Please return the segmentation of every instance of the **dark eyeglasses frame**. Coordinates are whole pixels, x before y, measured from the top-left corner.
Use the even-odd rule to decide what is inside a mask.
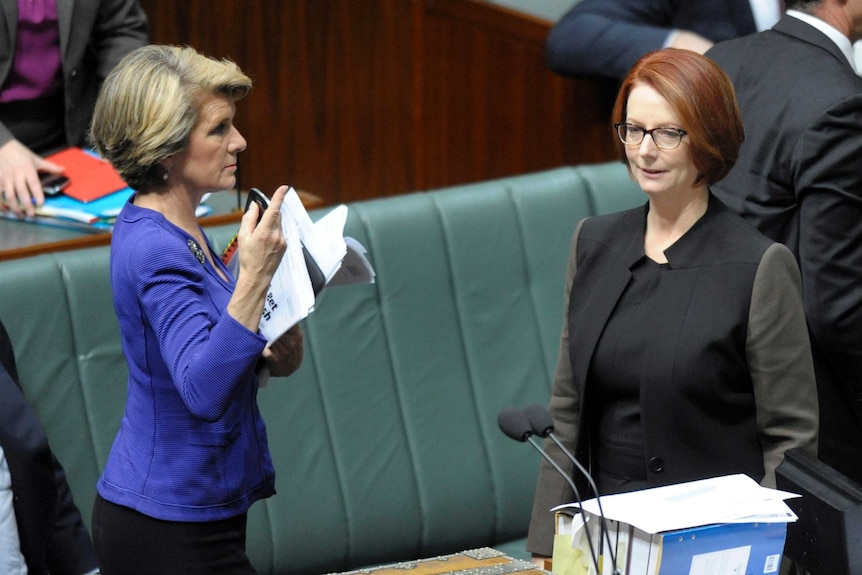
[[[621,142],[625,144],[634,146],[639,145],[643,142],[644,137],[649,134],[656,146],[661,149],[666,150],[676,149],[682,141],[683,136],[687,135],[687,131],[681,129],[668,127],[659,127],[648,130],[626,122],[614,123],[614,127]],[[675,145],[671,146],[662,145],[656,139],[654,132],[658,131],[674,132],[678,135],[678,139]],[[627,142],[623,133],[627,133],[631,127],[640,131],[641,135],[640,139],[636,142]]]

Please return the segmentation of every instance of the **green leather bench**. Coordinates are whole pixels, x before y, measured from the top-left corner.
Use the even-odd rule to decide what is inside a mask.
[[[249,516],[248,551],[260,573],[318,574],[440,555],[478,547],[496,547],[515,557],[525,557],[524,545],[539,458],[529,446],[512,442],[497,429],[497,415],[504,407],[547,402],[562,322],[563,280],[571,234],[580,217],[633,207],[646,201],[620,163],[563,168],[511,178],[350,204],[347,232],[365,245],[378,276],[376,284],[323,290],[314,313],[304,322],[306,350],[303,366],[290,378],[273,380],[259,393],[277,473],[277,496],[254,505]],[[0,263],[0,315],[12,338],[23,385],[42,420],[88,524],[98,479],[123,411],[127,370],[120,346],[108,275],[108,247],[62,252]],[[235,225],[207,229],[217,249],[229,240]]]

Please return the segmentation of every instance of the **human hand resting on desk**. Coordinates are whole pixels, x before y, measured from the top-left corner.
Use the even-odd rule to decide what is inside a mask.
[[[303,336],[301,327],[298,323],[265,349],[262,356],[270,370],[271,375],[278,377],[285,377],[290,375],[300,367],[304,355]]]
[[[259,205],[253,203],[243,216],[237,238],[240,270],[235,289],[227,308],[228,313],[240,323],[253,331],[258,330],[265,299],[271,280],[283,257],[286,245],[282,230],[280,211],[288,186],[280,186],[273,195],[269,206],[259,219]]]
[[[35,207],[43,204],[44,196],[39,177],[39,171],[58,175],[64,173],[64,167],[46,160],[37,155],[17,140],[13,139],[0,146],[0,192],[2,192],[2,210],[10,211],[19,216],[26,215],[32,217],[35,213]]]

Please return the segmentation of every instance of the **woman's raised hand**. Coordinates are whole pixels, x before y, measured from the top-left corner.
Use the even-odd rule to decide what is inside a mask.
[[[238,236],[240,267],[240,278],[255,283],[262,282],[267,288],[283,256],[287,245],[283,235],[280,211],[288,186],[280,186],[273,195],[268,208],[261,215],[260,206],[253,202],[243,217]]]
[[[288,186],[280,186],[273,195],[268,208],[261,215],[259,206],[254,202],[243,216],[238,235],[238,253],[240,269],[234,293],[228,305],[228,313],[251,330],[257,331],[264,305],[264,301],[273,276],[281,262],[286,249],[286,242],[283,234],[280,211]]]

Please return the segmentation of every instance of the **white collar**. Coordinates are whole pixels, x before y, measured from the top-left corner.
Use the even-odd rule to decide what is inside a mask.
[[[848,38],[834,27],[817,17],[795,10],[788,10],[786,14],[809,24],[826,35],[840,50],[844,54],[852,69],[856,72],[853,46]]]

